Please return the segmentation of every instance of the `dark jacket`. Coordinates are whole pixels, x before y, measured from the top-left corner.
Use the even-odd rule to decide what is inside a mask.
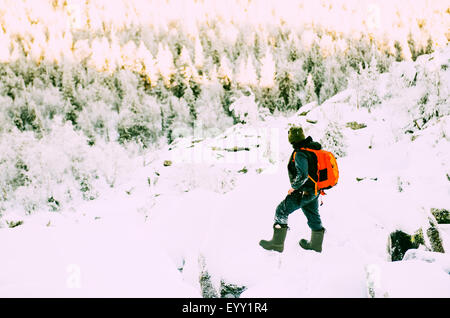
[[[308,178],[308,174],[313,174],[317,166],[317,162],[315,156],[310,152],[299,149],[302,148],[310,148],[316,150],[320,150],[322,147],[320,143],[313,141],[312,137],[308,136],[308,137],[299,143],[293,145],[294,149],[290,157],[288,165],[288,173],[290,181],[292,188],[296,190],[307,191],[314,192],[314,183]],[[296,152],[295,161],[293,159],[294,152],[295,154]]]

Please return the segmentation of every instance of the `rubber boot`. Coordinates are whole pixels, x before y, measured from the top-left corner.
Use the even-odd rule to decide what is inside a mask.
[[[273,250],[281,253],[284,249],[284,243],[286,236],[288,228],[288,226],[286,225],[274,224],[273,227],[274,231],[272,240],[268,241],[264,240],[261,240],[258,244],[267,250]]]
[[[309,242],[305,239],[301,239],[299,243],[302,248],[308,250],[313,250],[320,253],[322,250],[322,245],[325,231],[325,227],[320,230],[316,231],[311,231],[311,239]]]

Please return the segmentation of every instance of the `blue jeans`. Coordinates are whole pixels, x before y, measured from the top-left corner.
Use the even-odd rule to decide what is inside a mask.
[[[322,225],[321,220],[318,209],[319,205],[318,201],[319,195],[314,195],[313,193],[304,195],[299,191],[295,191],[291,194],[286,196],[286,198],[277,206],[275,216],[275,223],[288,225],[288,216],[293,212],[301,208],[303,212],[307,219],[307,223],[311,230],[317,231],[322,229]]]

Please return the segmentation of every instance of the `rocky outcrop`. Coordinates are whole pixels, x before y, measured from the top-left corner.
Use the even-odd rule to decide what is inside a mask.
[[[448,210],[444,209],[440,209],[432,208],[431,211],[432,214],[436,220],[438,224],[450,224],[450,213]]]
[[[410,249],[417,249],[421,244],[424,245],[423,234],[422,229],[419,229],[415,234],[411,235],[400,230],[391,233],[389,237],[388,244],[388,252],[391,257],[391,261],[399,261],[403,259],[405,253]]]
[[[240,296],[247,288],[246,286],[242,286],[229,283],[225,282],[227,281],[222,280],[221,282],[220,293],[220,297],[223,298],[239,298]]]
[[[215,284],[216,280],[212,277],[207,269],[205,257],[201,255],[199,258],[200,274],[199,280],[201,292],[203,298],[239,298],[240,296],[247,288],[246,286],[238,285],[224,281],[226,280],[221,279],[219,287]]]
[[[216,287],[214,286],[211,275],[209,273],[206,266],[206,261],[203,255],[200,255],[199,257],[200,275],[199,280],[201,291],[202,297],[205,298],[219,298],[219,294]]]
[[[388,240],[388,252],[391,258],[391,261],[398,261],[402,260],[406,252],[411,249],[417,249],[421,246],[424,246],[425,250],[434,252],[445,253],[441,236],[439,230],[437,221],[432,217],[428,217],[429,224],[420,228],[413,234],[409,234],[399,230],[391,233]]]

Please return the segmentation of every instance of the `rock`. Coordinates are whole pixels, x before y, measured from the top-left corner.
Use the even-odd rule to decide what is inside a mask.
[[[199,280],[202,296],[204,298],[218,298],[219,294],[214,286],[212,279],[207,269],[205,257],[201,254],[198,259],[199,264],[200,268],[200,275]]]
[[[352,122],[350,122],[346,123],[346,127],[353,129],[351,130],[356,130],[364,128],[368,127],[367,126],[367,125],[363,123],[358,123],[354,121]]]
[[[47,200],[49,207],[53,210],[51,211],[56,211],[60,210],[60,204],[58,200],[54,199],[54,197],[52,196]]]
[[[211,146],[211,150],[216,151],[226,151],[231,152],[246,151],[250,151],[250,148],[248,147],[241,147],[235,146],[231,148],[222,148],[213,146],[212,148]]]
[[[365,180],[367,178],[365,177],[356,177],[356,181],[360,182],[361,181]],[[379,179],[376,177],[372,178],[368,178],[373,181],[377,181]]]
[[[21,220],[17,221],[8,221],[7,219],[6,224],[7,224],[9,228],[14,228],[23,224],[25,222]]]
[[[201,290],[203,298],[218,298],[218,295],[211,281],[211,277],[208,272],[207,270],[201,272],[201,275],[199,280],[201,288]]]
[[[236,146],[232,148],[225,148],[225,150],[230,152],[245,151],[250,151],[250,148],[246,147],[238,147]]]
[[[244,173],[244,174],[248,172],[248,170],[245,166],[240,170],[239,169],[238,173]]]
[[[415,235],[410,235],[402,231],[398,230],[390,234],[388,246],[388,251],[391,256],[391,261],[399,261],[403,259],[405,253],[410,249],[417,249],[421,244],[425,244],[424,243],[422,231],[421,229],[414,234]]]
[[[388,252],[391,256],[391,261],[397,261],[402,260],[406,252],[410,249],[418,249],[422,245],[429,251],[441,253],[445,253],[443,246],[441,236],[436,221],[429,217],[429,226],[421,228],[411,235],[399,230],[391,233],[388,240]]]
[[[441,236],[439,230],[437,226],[437,222],[434,220],[430,218],[429,221],[430,226],[427,230],[426,232],[428,237],[430,241],[432,251],[436,252],[445,253],[442,242]]]
[[[203,298],[239,298],[242,293],[247,289],[247,287],[230,283],[225,281],[226,280],[221,279],[220,282],[212,277],[207,269],[206,260],[204,256],[200,255],[198,259],[200,270],[200,275],[199,280],[201,291]]]
[[[438,224],[450,224],[450,213],[449,211],[445,209],[441,209],[431,208],[431,212],[432,214],[435,218]]]
[[[220,293],[221,298],[239,298],[242,293],[247,289],[246,286],[240,286],[233,284],[228,283],[223,280],[221,280],[221,284]]]

